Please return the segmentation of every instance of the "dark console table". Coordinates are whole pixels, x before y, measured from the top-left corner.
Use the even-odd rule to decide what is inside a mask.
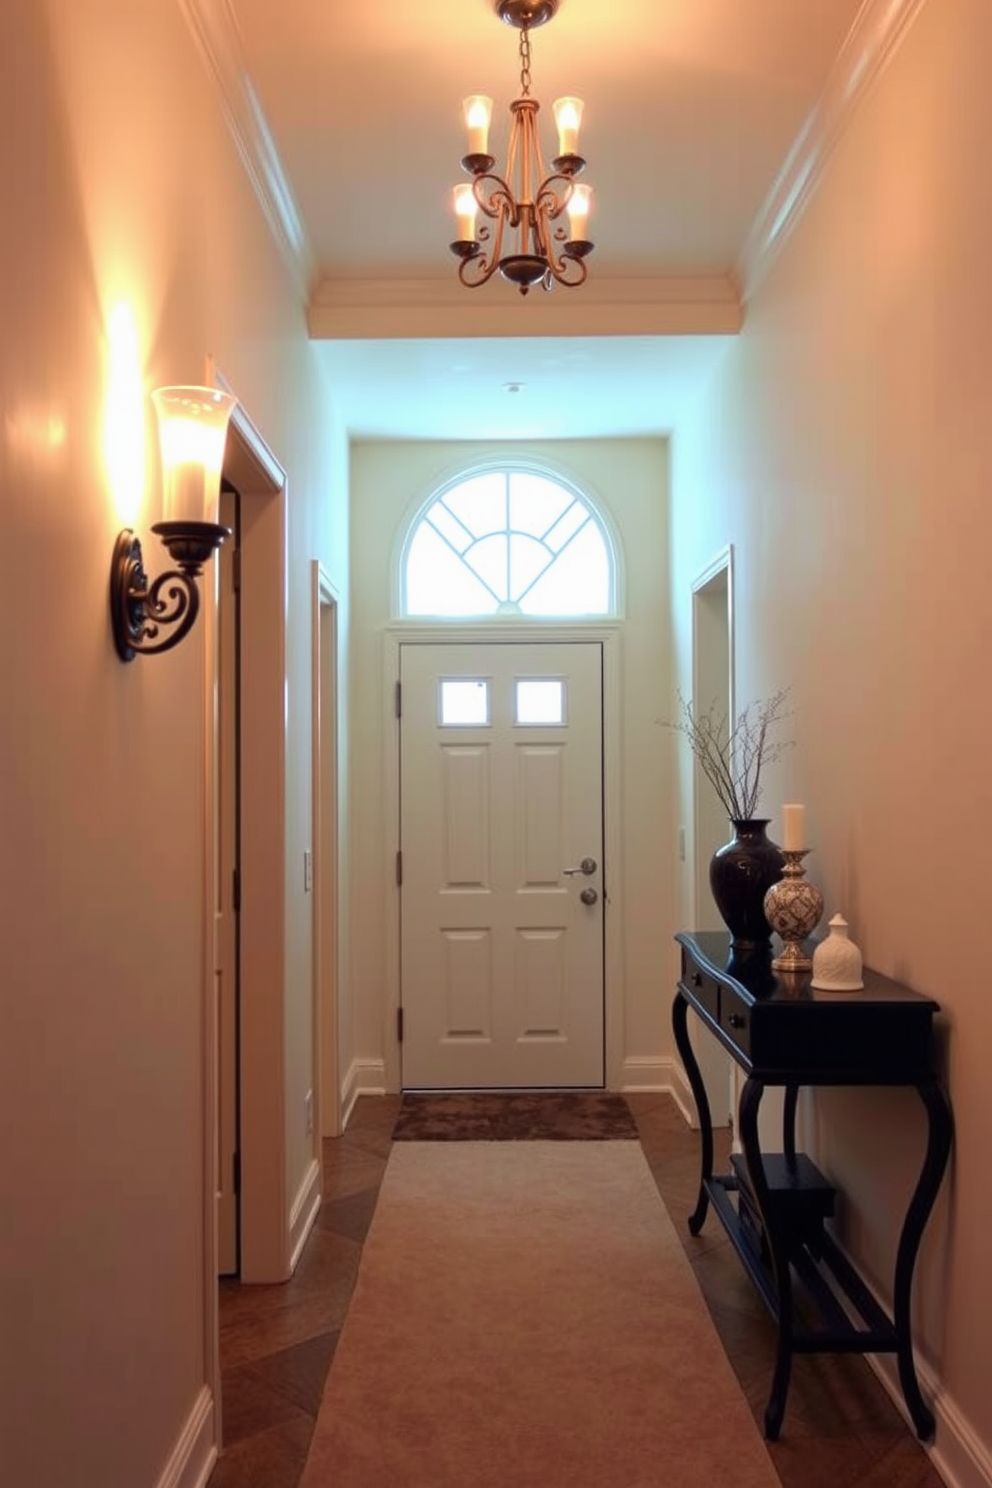
[[[903,1394],[919,1437],[932,1436],[935,1418],[921,1394],[913,1356],[911,1328],[911,1286],[917,1251],[949,1158],[953,1118],[933,1064],[933,1020],[938,1003],[866,968],[863,992],[838,994],[812,989],[809,973],[774,973],[769,952],[734,955],[726,932],[678,933],[682,954],[681,974],[672,1012],[674,1037],[695,1098],[701,1133],[701,1181],[697,1205],[688,1222],[691,1233],[699,1234],[711,1202],[743,1263],[778,1325],[775,1368],[765,1415],[765,1435],[774,1440],[781,1429],[794,1353],[825,1352],[895,1352]],[[795,1126],[798,1091],[802,1086],[913,1086],[927,1109],[928,1137],[921,1172],[902,1224],[895,1265],[891,1316],[878,1302],[824,1223],[833,1213],[834,1190],[805,1154],[796,1152]],[[688,1035],[687,1016],[690,1008],[746,1073],[738,1114],[742,1153],[734,1156],[729,1174],[714,1176],[712,1127],[706,1093]],[[758,1136],[758,1107],[766,1086],[784,1087],[783,1151],[762,1154]]]

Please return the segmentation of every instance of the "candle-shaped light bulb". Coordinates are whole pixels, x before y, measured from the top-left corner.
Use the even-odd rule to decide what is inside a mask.
[[[782,806],[783,828],[783,839],[782,846],[785,851],[803,851],[807,845],[805,841],[805,806],[797,803],[789,803]]]
[[[458,240],[468,242],[474,241],[476,236],[476,225],[477,201],[472,186],[466,182],[453,188],[453,204],[458,223]]]
[[[563,97],[553,103],[553,111],[559,138],[559,156],[578,154],[578,136],[584,105],[582,100],[574,97]]]
[[[482,95],[472,95],[463,101],[463,115],[468,134],[468,155],[479,154],[484,155],[488,153],[488,137],[493,105],[492,99]]]
[[[571,241],[587,241],[587,223],[591,204],[592,188],[586,184],[573,184],[567,204],[567,211],[569,219],[569,237]]]

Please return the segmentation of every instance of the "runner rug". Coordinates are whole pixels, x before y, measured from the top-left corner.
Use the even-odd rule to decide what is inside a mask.
[[[780,1488],[777,1478],[638,1143],[628,1142],[408,1142],[393,1145],[350,1305],[325,1388],[301,1488],[715,1488]]]

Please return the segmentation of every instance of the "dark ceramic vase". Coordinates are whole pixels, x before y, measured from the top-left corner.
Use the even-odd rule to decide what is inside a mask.
[[[730,931],[733,945],[739,951],[770,945],[772,930],[764,913],[763,902],[767,890],[783,876],[783,858],[780,850],[765,834],[770,819],[735,820],[731,823],[735,831],[732,840],[717,850],[710,863],[710,885],[716,907]]]

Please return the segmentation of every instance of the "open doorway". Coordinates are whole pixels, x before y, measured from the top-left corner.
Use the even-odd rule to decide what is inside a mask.
[[[340,949],[338,822],[339,727],[338,648],[338,595],[320,562],[312,562],[312,749],[313,753],[312,840],[314,1043],[316,1072],[312,1117],[318,1162],[322,1137],[341,1135],[341,1083],[338,1008]]]
[[[216,872],[214,921],[217,1049],[217,1124],[216,1183],[217,1269],[220,1276],[235,1276],[239,1270],[239,1126],[240,832],[240,589],[239,585],[241,497],[230,481],[223,482],[219,519],[231,534],[218,551],[216,650],[217,666],[215,823],[216,843]]]
[[[237,536],[217,569],[216,606],[211,607],[207,678],[208,815],[211,971],[218,991],[209,1026],[211,1173],[217,1173],[208,1208],[208,1257],[212,1271],[231,1266],[231,1222],[220,1215],[220,1190],[237,1187],[234,1230],[236,1272],[242,1281],[278,1281],[292,1270],[284,1179],[285,1077],[283,1048],[286,924],[286,768],[284,731],[286,648],[286,476],[240,403],[231,417],[223,470],[227,522]],[[223,1015],[218,975],[233,959],[236,975],[228,975],[236,1000]],[[238,596],[219,592],[223,568]],[[226,1235],[226,1252],[216,1245]]]
[[[733,549],[728,544],[696,578],[692,588],[692,638],[693,702],[701,712],[714,705],[717,717],[726,713],[729,730],[733,725],[735,702],[733,654]],[[709,886],[709,864],[715,850],[728,840],[728,822],[724,809],[696,760],[693,765],[694,841],[693,883],[695,927],[700,930],[724,928],[713,901]],[[697,1026],[699,1020],[691,1019],[691,1036],[715,1127],[732,1124],[735,1098],[732,1061],[720,1044]]]

